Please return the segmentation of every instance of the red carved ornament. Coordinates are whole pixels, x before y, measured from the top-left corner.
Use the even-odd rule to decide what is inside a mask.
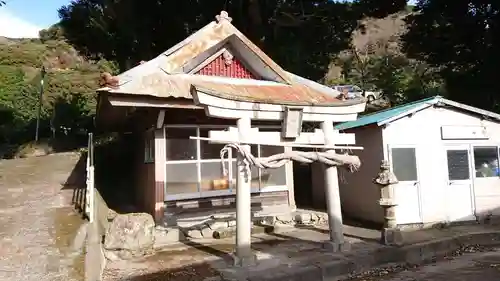
[[[216,58],[201,69],[196,73],[201,75],[216,76],[236,78],[249,79],[259,79],[255,75],[250,72],[238,59],[232,58],[229,62],[222,54]]]

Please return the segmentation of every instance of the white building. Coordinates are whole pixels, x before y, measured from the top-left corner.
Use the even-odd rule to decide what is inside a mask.
[[[399,182],[395,187],[396,211],[396,221],[398,225],[421,224],[474,220],[478,217],[483,216],[500,214],[500,180],[498,162],[498,154],[500,143],[500,115],[445,99],[437,96],[364,116],[356,120],[337,125],[336,129],[356,134],[356,142],[365,149],[353,152],[364,162],[359,171],[355,173],[341,173],[340,190],[344,214],[359,219],[376,222],[383,222],[383,212],[378,203],[381,189],[372,182],[379,170],[381,160],[388,160]]]

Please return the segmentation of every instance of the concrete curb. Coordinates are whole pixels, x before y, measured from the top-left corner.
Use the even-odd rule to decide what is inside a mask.
[[[85,272],[84,281],[97,281],[101,280],[106,266],[107,260],[104,254],[103,244],[101,243],[100,238],[98,231],[98,226],[96,221],[92,223],[87,223],[85,227],[87,228],[86,234],[87,234],[86,238],[84,268]]]
[[[273,272],[267,271],[264,275],[252,276],[246,280],[255,281],[283,281],[326,280],[330,281],[337,280],[344,278],[349,274],[361,272],[375,267],[379,267],[390,264],[405,263],[418,265],[430,261],[435,258],[443,257],[454,252],[464,246],[474,245],[491,246],[500,245],[500,232],[496,231],[480,232],[457,235],[452,237],[399,247],[388,247],[380,249],[370,254],[367,253],[362,256],[354,256],[348,257],[344,260],[338,260],[307,265],[280,270]],[[230,278],[221,280],[235,280]]]

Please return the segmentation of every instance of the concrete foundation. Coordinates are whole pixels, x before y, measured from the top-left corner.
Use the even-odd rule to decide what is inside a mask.
[[[155,248],[161,248],[182,241],[196,239],[221,239],[234,236],[235,232],[236,219],[233,212],[209,216],[201,214],[178,221],[177,225],[173,226],[157,226],[155,232]],[[294,227],[322,225],[323,226],[328,225],[328,217],[326,213],[303,210],[297,210],[295,211],[283,212],[275,214],[254,214],[253,222],[252,233],[279,232],[285,232]]]

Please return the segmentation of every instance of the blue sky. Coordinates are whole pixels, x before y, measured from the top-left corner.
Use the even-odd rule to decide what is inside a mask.
[[[57,11],[61,6],[69,4],[72,0],[6,0],[7,4],[6,8],[11,14],[24,21],[39,27],[45,28],[55,23],[59,20]],[[415,0],[410,0],[410,2],[415,2]]]
[[[58,13],[57,10],[62,6],[69,4],[72,0],[5,0],[6,4],[5,6],[0,7],[0,36],[13,37],[37,37],[40,29],[46,28],[59,21]],[[410,4],[416,0],[409,0]],[[347,2],[351,0],[343,0]]]
[[[57,11],[61,6],[69,4],[72,0],[6,0],[6,6],[1,8],[0,9],[5,9],[12,15],[19,19],[29,23],[38,27],[45,28],[55,23],[59,20]]]

